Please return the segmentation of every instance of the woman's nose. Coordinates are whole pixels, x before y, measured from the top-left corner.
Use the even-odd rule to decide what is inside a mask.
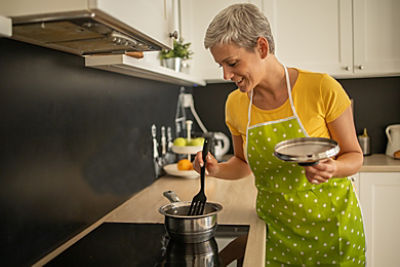
[[[233,74],[228,68],[224,67],[223,70],[223,76],[224,80],[231,80],[231,79],[233,76]]]

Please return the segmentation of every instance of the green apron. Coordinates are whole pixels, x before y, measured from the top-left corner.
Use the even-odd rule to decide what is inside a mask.
[[[286,82],[293,116],[284,119],[262,123],[250,126],[253,91],[251,94],[248,115],[246,157],[255,177],[255,181],[258,192],[256,206],[258,216],[267,223],[266,252],[266,266],[366,266],[364,226],[360,206],[351,181],[346,178],[331,179],[327,182],[317,185],[309,183],[306,178],[304,169],[296,164],[279,160],[273,154],[275,145],[282,140],[308,136],[295,110],[293,103],[288,73],[285,66]]]

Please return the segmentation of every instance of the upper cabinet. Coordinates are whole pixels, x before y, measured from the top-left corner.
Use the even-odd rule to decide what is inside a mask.
[[[325,72],[337,78],[347,78],[400,75],[400,17],[396,12],[400,10],[400,1],[394,0],[332,0],[328,1],[312,0],[261,0],[257,1],[249,1],[261,8],[269,20],[271,25],[276,44],[276,55],[283,64],[307,70],[319,72]],[[193,43],[194,56],[191,65],[193,72],[210,82],[223,82],[222,71],[214,61],[210,52],[204,49],[203,41],[206,29],[214,16],[221,10],[231,4],[244,1],[214,1],[210,0],[198,1],[185,0],[181,2],[182,22],[182,35]]]
[[[358,75],[369,75],[373,76],[386,75],[400,75],[400,18],[399,14],[400,8],[400,1],[396,0],[353,0],[354,9],[353,12],[354,16],[353,20],[354,26],[354,73]]]
[[[204,0],[200,1],[192,0],[181,0],[181,7],[182,31],[182,36],[185,40],[192,43],[193,59],[189,62],[191,71],[191,73],[200,77],[201,77],[209,82],[223,82],[223,75],[222,70],[214,60],[209,50],[204,49],[204,38],[207,27],[211,21],[219,11],[230,5],[235,3],[250,2],[260,7],[261,7],[261,0],[256,1],[224,0]]]
[[[172,49],[173,43],[173,39],[171,37],[175,31],[178,32],[178,8],[176,0],[153,0],[149,1],[115,0],[102,0],[92,1],[86,0],[92,8],[101,10],[129,25],[141,32],[149,35],[156,40]]]
[[[400,74],[400,50],[398,46],[400,39],[400,18],[395,11],[400,9],[400,1],[392,0],[333,0],[329,1],[309,0],[294,1],[286,0],[264,0],[263,11],[270,20],[276,42],[276,56],[285,64],[309,70],[328,73],[338,78],[355,77],[364,77],[394,75]]]
[[[312,71],[343,75],[353,72],[352,43],[352,2],[347,0],[332,0],[328,1],[310,0],[293,1],[287,0],[265,0],[263,8],[264,13],[269,19],[276,45],[276,55],[283,64],[300,68]]]

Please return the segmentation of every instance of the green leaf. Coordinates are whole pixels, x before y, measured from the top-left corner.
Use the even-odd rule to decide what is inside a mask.
[[[177,57],[184,59],[182,60],[190,59],[193,54],[193,52],[189,49],[191,44],[192,43],[184,43],[183,39],[182,38],[177,41],[178,40],[174,40],[173,47],[173,49],[169,50],[162,50],[159,55],[160,59],[165,59]]]

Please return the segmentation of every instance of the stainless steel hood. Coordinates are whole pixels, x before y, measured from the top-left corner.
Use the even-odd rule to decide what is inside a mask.
[[[97,10],[92,12],[87,11],[71,12],[17,17],[12,19],[13,25],[13,34],[11,38],[22,41],[79,55],[85,55],[107,53],[121,54],[127,51],[147,51],[160,50],[167,47],[163,44],[140,32],[110,16],[103,12]]]

